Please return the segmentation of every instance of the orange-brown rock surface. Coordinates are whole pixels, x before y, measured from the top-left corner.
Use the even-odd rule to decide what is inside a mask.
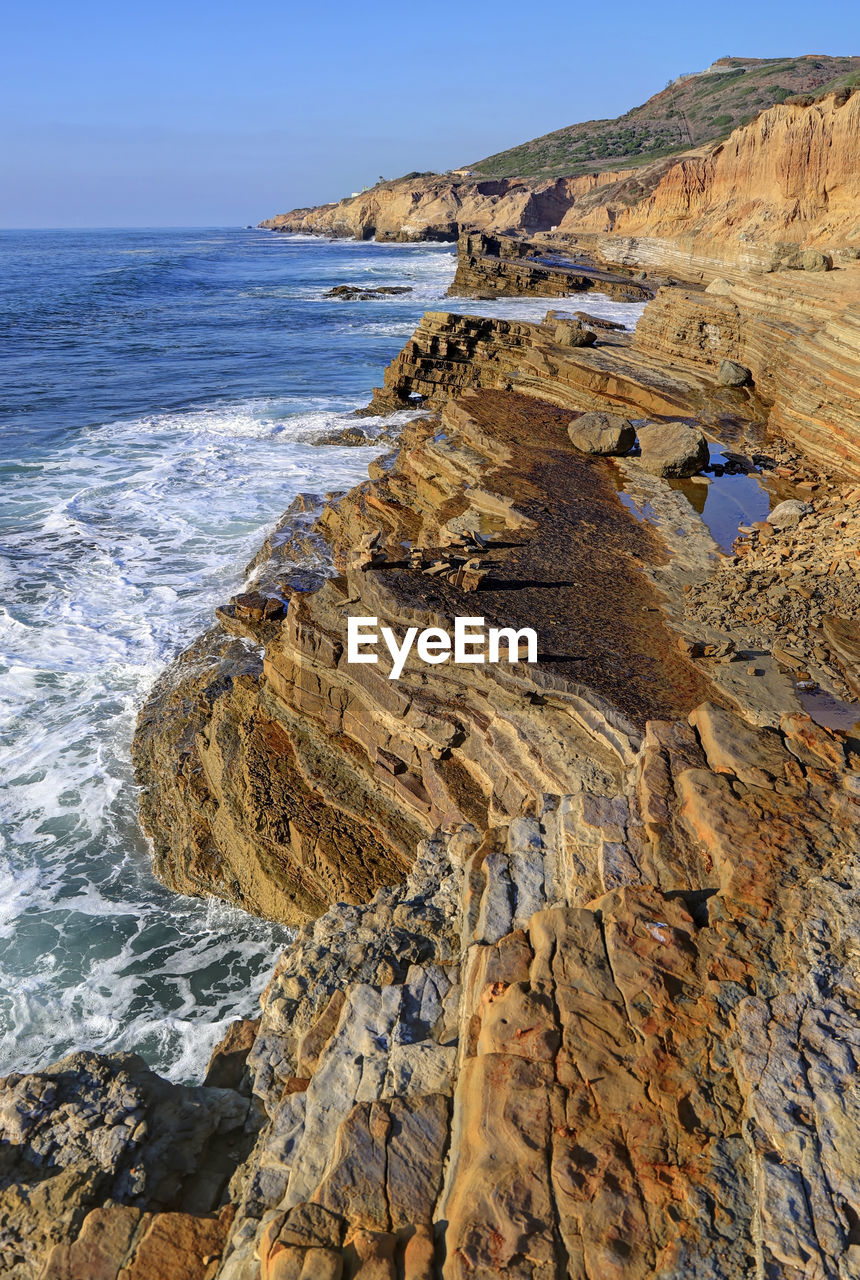
[[[460,230],[513,231],[550,231],[577,201],[589,198],[598,188],[623,181],[631,170],[534,183],[519,179],[488,179],[477,181],[437,175],[412,177],[384,183],[360,194],[329,205],[292,211],[265,221],[259,225],[281,232],[308,233],[394,241],[430,239],[456,240]]]
[[[457,825],[425,842],[404,887],[382,891],[365,908],[335,908],[303,931],[269,987],[251,1067],[270,1121],[243,1176],[236,1229],[221,1274],[227,1280],[288,1275],[671,1277],[851,1275],[857,1265],[853,1203],[858,1163],[854,1078],[859,1039],[852,912],[860,775],[840,740],[801,716],[787,716],[779,730],[751,730],[730,713],[705,702],[685,721],[651,722],[620,787],[611,798],[586,788],[566,796],[537,796],[534,811],[482,833]]]
[[[712,572],[681,538],[666,562],[658,535],[617,507],[614,463],[573,450],[565,429],[571,412],[505,390],[460,390],[458,398],[407,431],[396,461],[373,465],[371,481],[323,512],[320,523],[337,571],[320,589],[292,596],[284,623],[226,621],[265,647],[261,670],[242,677],[256,710],[216,679],[222,724],[246,715],[246,741],[275,719],[291,734],[340,747],[339,775],[307,777],[320,803],[363,789],[362,814],[384,794],[425,833],[406,872],[303,925],[268,986],[247,1067],[266,1119],[255,1149],[230,1184],[236,1215],[218,1273],[225,1280],[277,1280],[281,1277],[624,1277],[851,1276],[857,1266],[855,1191],[860,1164],[852,1083],[860,1047],[853,909],[860,789],[856,740],[822,728],[801,711],[789,679],[767,704],[730,670],[745,663],[697,657],[677,642],[660,601]],[[407,667],[397,683],[343,664],[342,635],[348,613],[441,624],[478,602],[485,617],[536,622],[543,641],[538,665],[526,671]],[[158,733],[143,720],[145,778],[158,768]],[[170,813],[172,779],[163,771],[147,804]],[[662,485],[633,461],[624,464],[659,505]],[[197,731],[198,795],[208,776],[206,729]],[[229,792],[200,804],[214,832]],[[689,402],[707,389],[679,378]],[[475,564],[477,591],[463,579],[466,560]]]
[[[385,239],[456,238],[461,232],[552,234],[568,238],[596,237],[607,262],[657,266],[682,273],[719,270],[720,264],[766,271],[790,262],[799,249],[813,248],[842,255],[860,249],[857,216],[860,128],[860,93],[843,90],[806,105],[785,103],[766,110],[718,144],[700,148],[673,160],[660,160],[644,167],[545,181],[509,178],[477,181],[437,176],[400,179],[331,205],[280,215],[260,225],[283,231]]]
[[[627,179],[579,188],[517,184],[391,183],[344,206],[289,215],[285,228],[395,238],[492,230],[553,225],[579,200],[564,232],[525,246],[461,242],[461,287],[494,295],[606,286],[655,293],[634,335],[554,311],[541,324],[430,312],[386,372],[374,409],[424,408],[356,490],[325,504],[303,494],[250,567],[249,588],[216,611],[217,623],[165,672],[141,713],[134,752],[157,873],[181,892],[210,893],[298,927],[263,996],[261,1020],[233,1027],[199,1090],[158,1083],[136,1058],[81,1055],[44,1072],[0,1081],[0,1260],[13,1280],[605,1280],[851,1280],[860,1274],[860,980],[857,907],[860,816],[860,580],[855,477],[858,472],[856,266],[848,253],[818,273],[791,248],[851,246],[853,99],[768,112],[717,150],[655,173],[649,205],[611,213]],[[347,662],[347,621],[368,615],[395,629],[450,626],[457,615],[539,633],[536,662],[426,665],[412,653],[396,680],[384,647],[375,666]],[[597,410],[623,414],[646,441],[693,423],[724,451],[693,479],[663,479],[637,446],[616,460],[579,451],[570,418]],[[702,514],[724,477],[754,475],[783,506],[747,527],[723,554]]]
[[[749,240],[771,245],[801,244],[828,248],[860,244],[856,207],[860,198],[860,172],[857,164],[860,133],[860,92],[848,97],[832,94],[814,105],[776,105],[730,135],[726,142],[692,158],[679,160],[644,201],[612,213],[613,230],[619,234],[711,241],[710,254],[718,256],[726,242],[726,256],[731,257],[736,243]],[[560,230],[575,228],[577,216],[575,206],[562,223]]]
[[[723,358],[738,361],[751,370],[757,394],[769,408],[769,428],[794,443],[823,464],[860,475],[860,422],[857,411],[860,382],[860,262],[850,261],[839,270],[823,272],[732,273],[711,283],[705,293],[672,288],[661,290],[645,312],[636,333],[636,346],[644,353],[691,362],[716,374]]]

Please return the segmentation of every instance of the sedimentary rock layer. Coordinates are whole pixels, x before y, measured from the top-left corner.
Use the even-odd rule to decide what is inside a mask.
[[[436,176],[401,179],[331,205],[293,211],[260,224],[277,230],[384,239],[456,239],[461,232],[552,234],[576,238],[589,233],[607,241],[607,260],[647,263],[649,253],[666,268],[681,271],[686,263],[731,264],[771,270],[800,245],[839,253],[860,248],[857,219],[860,93],[841,91],[814,103],[776,105],[732,133],[724,142],[637,169],[546,181],[511,179],[476,181]]]
[[[625,180],[629,170],[535,183],[514,179],[472,181],[437,175],[411,177],[383,184],[336,203],[314,208],[298,209],[262,222],[261,226],[282,232],[311,233],[388,241],[403,241],[429,239],[455,240],[462,229],[497,231],[547,231],[559,223],[575,201],[589,197],[597,188]]]
[[[611,463],[578,454],[566,439],[569,414],[513,394],[487,391],[411,428],[392,467],[375,467],[375,478],[323,512],[319,522],[339,573],[312,593],[293,592],[284,624],[221,613],[224,624],[237,635],[210,634],[180,658],[162,679],[141,714],[134,750],[142,793],[141,818],[155,841],[156,869],[176,889],[217,894],[276,919],[298,921],[338,900],[364,901],[378,885],[398,882],[411,862],[417,840],[444,822],[516,815],[528,799],[546,790],[565,791],[583,770],[612,784],[649,716],[666,706],[689,707],[706,685],[668,645],[639,563],[660,555],[655,541],[618,505]],[[402,633],[412,623],[453,628],[453,617],[478,614],[490,625],[538,628],[540,649],[538,665],[428,667],[412,657],[397,682],[387,679],[391,661],[381,652],[378,666],[348,664],[345,648],[347,617],[378,617]]]
[[[623,301],[645,301],[653,297],[653,287],[632,280],[629,275],[607,272],[587,262],[565,262],[564,258],[549,256],[548,251],[519,238],[509,236],[493,237],[478,233],[465,233],[459,238],[456,275],[448,293],[455,297],[543,296],[559,298],[591,290]]]
[[[227,1280],[288,1276],[597,1277],[845,1276],[856,1271],[857,1103],[853,1081],[860,1042],[856,1005],[855,837],[860,805],[860,775],[841,741],[799,716],[786,717],[779,731],[755,731],[710,703],[684,721],[652,723],[622,785],[611,800],[584,787],[567,796],[546,796],[537,812],[483,832],[464,825],[426,841],[404,886],[379,893],[365,908],[334,909],[304,930],[266,992],[262,1025],[249,1062],[270,1122],[242,1176],[236,1225],[221,1274]]]
[[[681,205],[693,239],[664,238],[677,173],[648,214],[664,239],[592,233],[583,285],[606,265],[619,288],[631,288],[630,270],[685,261],[704,287],[661,288],[634,336],[553,313],[540,325],[430,312],[386,374],[374,408],[425,407],[363,486],[323,506],[303,494],[253,564],[249,588],[217,611],[217,624],[166,671],[141,714],[134,752],[158,874],[182,892],[211,893],[300,928],[265,991],[261,1023],[235,1026],[197,1091],[158,1083],[136,1058],[86,1056],[0,1083],[0,1250],[12,1280],[490,1280],[640,1280],[846,1280],[860,1273],[858,834],[860,779],[857,728],[831,733],[802,712],[800,698],[816,677],[846,723],[852,706],[832,701],[860,688],[856,522],[839,515],[858,495],[832,471],[860,469],[856,415],[857,332],[848,304],[858,271],[749,273],[786,260],[764,242],[745,260],[718,229],[740,215],[718,154],[683,176]],[[758,521],[724,558],[688,499],[634,455],[616,461],[579,452],[567,431],[572,415],[598,409],[658,424],[693,422],[731,447],[740,470],[765,446],[772,471],[799,480],[786,523]],[[392,628],[451,627],[456,615],[539,633],[537,663],[427,667],[412,654],[396,681],[385,648],[374,666],[346,662],[347,619],[372,616]],[[415,221],[374,199],[286,223],[344,234],[453,235],[462,227],[448,190],[420,187]],[[841,172],[842,103],[750,125],[734,156],[748,168],[807,137],[817,175]],[[462,287],[552,294],[571,264],[542,271],[534,246],[489,245],[485,238],[461,245]],[[776,230],[787,240],[844,233],[839,194],[826,177]],[[557,221],[569,189],[482,191],[494,215]],[[698,180],[723,210],[703,241],[695,226]],[[771,617],[817,628],[813,643],[784,646]],[[777,205],[791,167],[770,174],[752,220]],[[789,440],[804,447],[808,462],[781,468]],[[732,386],[720,373],[724,359],[744,367]]]
[[[723,358],[738,361],[751,369],[756,391],[769,407],[769,427],[827,466],[860,474],[860,423],[857,411],[860,376],[860,262],[851,262],[832,272],[731,273],[710,283],[706,293],[664,288],[646,310],[636,332],[636,347],[644,353],[690,362],[715,374]]]

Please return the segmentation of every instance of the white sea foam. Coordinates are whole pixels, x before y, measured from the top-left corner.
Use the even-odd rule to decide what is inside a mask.
[[[0,1044],[0,1072],[38,1066],[74,1048],[135,1049],[176,1079],[194,1076],[231,1017],[248,1016],[289,931],[215,902],[182,898],[152,882],[148,849],[136,826],[129,749],[137,707],[167,660],[211,617],[212,608],[240,586],[243,566],[297,492],[347,488],[366,475],[367,450],[314,446],[311,441],[350,422],[338,405],[312,399],[290,403],[288,414],[264,400],[123,421],[82,432],[39,470],[28,469],[10,485],[12,499],[28,510],[28,519],[8,541],[2,571],[5,606],[0,611],[0,771],[7,781],[0,803],[4,843],[0,860],[0,1023],[7,1033]]]
[[[366,475],[367,450],[315,446],[312,441],[348,423],[349,403],[306,394],[285,400],[258,398],[140,416],[78,430],[34,460],[27,454],[5,477],[0,593],[0,808],[0,1073],[40,1066],[74,1048],[135,1049],[173,1078],[199,1077],[209,1051],[231,1017],[253,1015],[256,998],[290,932],[219,903],[177,896],[153,881],[146,842],[138,829],[129,751],[137,710],[163,666],[212,618],[212,609],[241,585],[243,567],[297,492],[347,488]],[[237,285],[255,310],[272,297],[279,324],[281,297],[320,307],[322,346],[309,346],[311,366],[324,371],[330,334],[336,359],[356,351],[395,351],[425,307],[537,319],[550,307],[569,308],[574,301],[504,299],[489,303],[445,298],[455,268],[452,246],[376,246],[327,242],[331,252],[316,257],[303,242],[322,243],[318,237],[260,237],[268,264],[280,253],[301,257],[301,267],[262,275],[260,286]],[[412,286],[411,294],[348,304],[322,298],[338,277],[344,283]],[[574,303],[594,313],[631,320],[642,309],[588,295]]]

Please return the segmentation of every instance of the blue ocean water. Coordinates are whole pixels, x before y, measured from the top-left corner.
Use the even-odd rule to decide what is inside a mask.
[[[137,710],[160,669],[212,618],[212,608],[240,587],[243,566],[296,493],[346,487],[366,476],[369,450],[312,445],[362,403],[425,309],[439,306],[454,272],[453,250],[445,245],[377,245],[289,237],[253,230],[0,232],[0,986],[0,1073],[42,1066],[74,1048],[134,1050],[176,1080],[199,1077],[212,1046],[232,1018],[249,1015],[289,932],[216,902],[173,895],[151,876],[148,845],[139,830],[129,748]],[[341,283],[410,286],[413,293],[364,302],[326,300],[323,292]],[[536,300],[461,305],[460,310],[538,318],[549,304]],[[634,322],[640,309],[591,297],[587,308]]]

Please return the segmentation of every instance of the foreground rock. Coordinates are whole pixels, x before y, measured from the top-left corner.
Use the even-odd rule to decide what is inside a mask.
[[[183,1087],[160,1080],[134,1055],[101,1056],[81,1052],[42,1072],[0,1080],[0,1272],[15,1280],[113,1280],[122,1270],[124,1280],[155,1280],[159,1275],[195,1280],[213,1276],[233,1213],[224,1200],[228,1181],[252,1144],[257,1121],[248,1097],[232,1089]]]
[[[641,449],[642,463],[648,471],[664,477],[679,478],[693,476],[709,464],[709,453],[707,441],[701,431],[683,424],[670,422],[666,423],[647,423],[639,426],[637,434]]]
[[[617,415],[606,413],[593,412],[583,414],[568,425],[568,435],[575,447],[583,452],[601,455],[621,455],[629,452],[635,443],[636,437],[635,429],[629,421]]]
[[[426,841],[404,886],[380,892],[367,907],[335,908],[303,931],[268,989],[250,1068],[270,1120],[244,1173],[235,1226],[221,1275],[228,1280],[304,1275],[514,1276],[725,1277],[753,1274],[756,1255],[774,1276],[850,1275],[857,1263],[850,1204],[860,1153],[852,1078],[860,1028],[852,997],[856,826],[860,811],[860,778],[841,741],[802,717],[787,717],[780,731],[754,731],[713,704],[704,704],[685,722],[653,722],[614,800],[583,791],[542,798],[537,810],[484,833],[465,825]]]
[[[314,908],[293,895],[293,876],[318,877],[318,900],[353,863],[288,834],[349,816],[348,837],[374,812],[373,838],[406,868],[304,924],[268,987],[247,1067],[267,1123],[228,1192],[236,1213],[218,1273],[225,1280],[278,1280],[285,1276],[543,1277],[732,1280],[741,1275],[849,1277],[858,1266],[852,1198],[860,1160],[852,1082],[859,1046],[856,895],[860,762],[853,739],[814,724],[785,687],[785,712],[762,729],[728,708],[706,657],[681,656],[648,581],[677,574],[692,618],[703,620],[711,577],[687,551],[663,568],[657,535],[618,506],[612,462],[569,449],[567,412],[505,391],[469,393],[406,430],[397,459],[374,465],[372,481],[323,511],[320,523],[338,574],[315,591],[292,595],[285,624],[270,632],[264,619],[245,633],[264,648],[263,664],[216,647],[181,662],[143,715],[137,749],[161,865],[199,876],[183,842],[206,823],[214,865],[244,874],[237,850],[253,852],[274,902]],[[396,685],[344,666],[340,638],[348,612],[439,622],[476,606],[464,579],[473,561],[484,616],[536,622],[547,651],[529,671],[407,667]],[[179,776],[165,696],[198,709]],[[260,788],[293,758],[307,770],[267,796]],[[847,550],[855,536],[844,492],[832,513]],[[850,654],[847,620],[859,610],[846,595],[832,634]],[[419,831],[416,857],[395,814]],[[634,460],[644,482],[673,491]],[[241,846],[230,844],[237,819],[247,823]],[[725,559],[725,582],[737,581],[738,563]]]

